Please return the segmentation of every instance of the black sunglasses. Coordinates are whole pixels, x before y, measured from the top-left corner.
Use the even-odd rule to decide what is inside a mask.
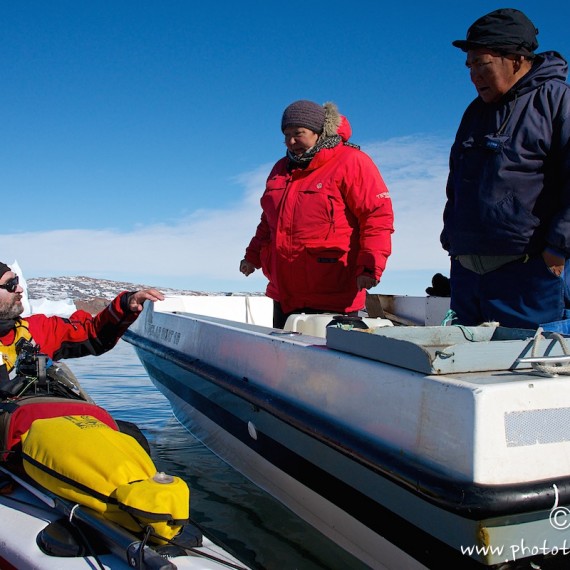
[[[20,277],[16,276],[7,281],[6,283],[2,284],[0,284],[0,288],[5,289],[10,293],[14,293],[16,290],[19,284],[19,278]]]

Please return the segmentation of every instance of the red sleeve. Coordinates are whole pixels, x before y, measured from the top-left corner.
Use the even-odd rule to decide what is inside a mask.
[[[27,318],[31,335],[42,353],[46,354],[54,360],[79,357],[87,355],[99,355],[113,348],[123,334],[137,317],[139,313],[134,313],[128,310],[127,303],[129,292],[123,292],[117,297],[104,309],[94,317],[85,311],[76,311],[68,319],[55,316],[33,315]]]
[[[269,244],[270,238],[270,231],[265,214],[262,212],[261,220],[257,227],[255,235],[251,240],[247,248],[246,247],[245,259],[259,269],[261,266],[261,249]]]
[[[286,168],[287,158],[282,158],[273,167],[267,178],[264,192],[260,200],[262,208],[262,214],[254,236],[246,249],[245,256],[246,261],[250,262],[258,269],[263,266],[263,261],[262,250],[271,245],[271,222],[274,230],[276,230],[279,205],[286,183],[285,179],[287,172]],[[267,209],[272,213],[268,215]],[[267,271],[271,268],[263,268]]]
[[[388,189],[378,169],[370,157],[361,151],[355,151],[349,169],[350,175],[346,178],[351,181],[344,190],[347,204],[350,210],[359,220],[360,248],[357,261],[359,274],[367,270],[373,273],[376,279],[380,279],[385,268],[387,259],[391,253],[391,235],[394,230],[393,224],[394,220],[392,205]]]

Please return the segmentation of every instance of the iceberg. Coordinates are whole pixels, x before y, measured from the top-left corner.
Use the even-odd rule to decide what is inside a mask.
[[[16,259],[13,263],[8,264],[14,273],[18,275],[20,284],[23,289],[22,298],[22,303],[24,307],[22,318],[34,314],[44,314],[48,316],[53,316],[68,317],[77,310],[75,304],[72,299],[56,300],[51,300],[46,298],[36,299],[30,299],[28,295],[28,289],[26,280],[19,264]]]

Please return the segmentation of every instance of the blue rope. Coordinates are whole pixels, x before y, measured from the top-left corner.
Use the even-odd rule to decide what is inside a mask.
[[[446,313],[441,323],[441,326],[454,326],[459,328],[462,332],[465,338],[470,341],[474,341],[474,333],[467,327],[463,325],[457,324],[453,324],[453,321],[457,319],[455,311],[450,309]]]
[[[441,326],[447,326],[452,324],[453,320],[456,320],[456,314],[454,310],[449,309],[446,313],[441,323]]]

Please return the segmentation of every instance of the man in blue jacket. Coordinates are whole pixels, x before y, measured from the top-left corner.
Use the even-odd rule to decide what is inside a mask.
[[[465,111],[450,153],[450,167],[441,243],[451,256],[451,307],[459,324],[476,325],[486,321],[498,321],[502,326],[532,328],[566,318],[570,307],[570,146],[570,87],[566,84],[567,62],[555,51],[536,54],[538,29],[522,12],[512,9],[499,9],[480,18],[469,28],[466,39],[454,41],[453,45],[466,52],[466,64],[478,95]]]

